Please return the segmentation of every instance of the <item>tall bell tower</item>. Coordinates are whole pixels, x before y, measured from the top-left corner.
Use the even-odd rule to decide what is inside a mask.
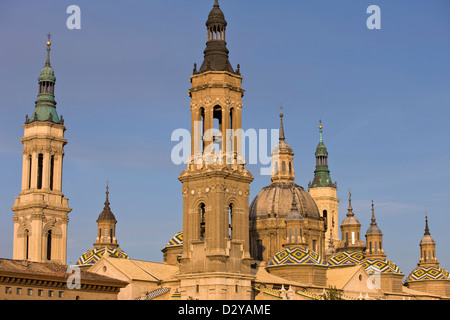
[[[183,299],[251,299],[252,292],[251,283],[253,277],[250,271],[249,232],[249,185],[254,178],[245,168],[245,161],[241,154],[241,119],[243,90],[241,86],[242,80],[238,67],[235,71],[229,61],[225,38],[226,22],[224,15],[216,0],[206,23],[207,40],[203,63],[198,71],[196,66],[190,79],[192,86],[189,91],[191,116],[191,155],[187,161],[187,169],[180,174],[179,179],[182,183],[183,205],[183,250],[180,260],[180,268],[181,294]]]
[[[62,194],[62,176],[64,149],[67,141],[64,137],[65,128],[63,118],[58,116],[56,109],[56,102],[54,98],[55,78],[53,69],[50,64],[50,49],[51,45],[50,36],[47,45],[47,59],[39,77],[39,89],[34,111],[30,119],[26,116],[24,127],[24,135],[21,141],[23,145],[23,156],[22,183],[20,196],[15,198],[15,205],[11,208],[14,212],[14,218],[13,259],[28,260],[38,262],[48,262],[66,264],[68,214],[71,210],[68,205],[68,199]]]

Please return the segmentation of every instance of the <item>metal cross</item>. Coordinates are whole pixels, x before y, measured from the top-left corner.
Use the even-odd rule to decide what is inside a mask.
[[[50,41],[51,35],[49,32],[47,36],[48,37],[48,41]]]

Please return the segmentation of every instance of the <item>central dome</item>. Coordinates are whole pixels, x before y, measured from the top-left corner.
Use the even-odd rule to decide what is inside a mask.
[[[292,182],[275,182],[262,189],[252,202],[250,206],[250,219],[252,220],[277,217],[280,218],[286,218],[290,211],[291,211],[293,196],[295,196],[298,209],[303,218],[306,218],[319,220],[321,219],[318,208],[315,202],[308,192],[307,192],[300,186]]]

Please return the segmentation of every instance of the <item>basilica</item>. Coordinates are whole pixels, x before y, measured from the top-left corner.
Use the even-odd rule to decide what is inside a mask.
[[[116,233],[117,221],[112,209],[107,185],[104,207],[97,220],[97,234],[92,234],[93,246],[81,254],[75,266],[81,275],[81,287],[76,289],[66,289],[63,269],[66,268],[68,217],[72,209],[62,191],[63,156],[66,144],[64,118],[57,113],[55,98],[55,74],[50,62],[51,41],[47,41],[47,57],[38,79],[39,91],[34,111],[24,122],[22,183],[21,190],[12,207],[14,227],[13,259],[0,259],[0,299],[36,299],[44,296],[27,296],[24,292],[47,292],[45,299],[204,300],[450,300],[450,275],[439,263],[427,216],[424,221],[424,235],[417,245],[418,263],[407,275],[389,257],[389,249],[384,246],[383,233],[377,223],[375,202],[371,203],[372,213],[370,226],[362,226],[352,206],[352,195],[349,189],[345,215],[339,212],[340,201],[337,197],[337,183],[332,180],[329,168],[325,128],[320,124],[318,128],[318,143],[315,151],[316,167],[306,188],[295,183],[294,152],[283,124],[283,110],[279,116],[279,139],[272,151],[270,182],[250,200],[250,185],[254,178],[248,170],[241,150],[243,101],[244,92],[239,65],[232,67],[226,43],[227,20],[216,0],[206,22],[206,45],[203,62],[198,68],[195,64],[190,80],[191,150],[184,171],[179,174],[183,201],[182,230],[174,230],[174,235],[162,249],[163,262],[136,260],[120,248]]]

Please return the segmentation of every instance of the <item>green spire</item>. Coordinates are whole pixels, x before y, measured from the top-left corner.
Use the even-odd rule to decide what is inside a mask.
[[[309,188],[320,187],[336,187],[336,183],[333,183],[330,176],[330,171],[329,171],[327,162],[328,154],[327,150],[323,142],[322,122],[320,119],[319,131],[320,135],[319,139],[319,143],[316,149],[315,155],[316,159],[316,169],[314,172],[314,178],[312,183],[309,183]]]
[[[47,48],[47,52],[46,61],[44,66],[41,70],[40,76],[38,77],[39,87],[38,95],[37,99],[35,103],[35,109],[30,119],[27,118],[26,123],[37,121],[48,121],[56,123],[62,123],[62,120],[60,120],[56,111],[56,102],[54,98],[54,91],[56,79],[55,77],[53,68],[51,67],[50,58],[51,43],[50,40],[51,35],[48,34]]]

